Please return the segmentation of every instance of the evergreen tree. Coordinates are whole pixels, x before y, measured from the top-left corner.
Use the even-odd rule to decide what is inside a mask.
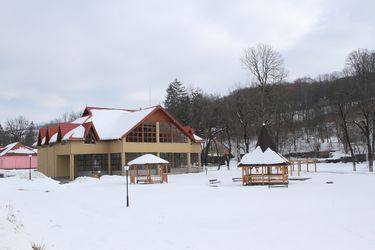
[[[174,117],[176,117],[178,121],[185,125],[190,123],[189,115],[190,99],[186,89],[185,88],[181,82],[176,78],[173,82],[170,83],[166,91],[167,93],[166,99],[164,103],[165,107],[169,113],[170,112]]]
[[[5,132],[1,124],[0,125],[0,147],[5,146],[8,144],[8,140]]]
[[[24,144],[28,146],[32,146],[33,144],[36,140],[36,128],[33,122],[31,122],[28,127],[26,132],[24,140]]]

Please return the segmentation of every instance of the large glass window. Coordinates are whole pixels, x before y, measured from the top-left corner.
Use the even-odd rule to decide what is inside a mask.
[[[79,172],[84,171],[107,171],[108,161],[108,159],[107,154],[88,154],[86,155],[77,155],[75,156],[77,163],[77,169]]]
[[[160,157],[166,160],[170,163],[170,167],[173,168],[177,168],[186,167],[187,165],[187,153],[160,153]]]
[[[133,130],[127,137],[127,142],[147,142],[152,143],[156,142],[156,124],[154,123],[144,123]]]
[[[111,167],[113,171],[116,171],[121,170],[121,153],[113,153],[110,155],[111,163]]]
[[[168,123],[160,123],[159,132],[159,139],[161,143],[186,143],[187,141],[187,137],[176,127],[172,124]]]

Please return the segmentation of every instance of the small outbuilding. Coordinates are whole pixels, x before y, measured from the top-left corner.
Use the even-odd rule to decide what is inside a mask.
[[[242,179],[243,185],[288,185],[288,165],[290,164],[288,160],[276,151],[276,148],[267,130],[266,125],[263,125],[256,146],[255,150],[251,152],[244,155],[241,160],[238,166],[242,169]]]
[[[37,154],[33,148],[26,146],[19,142],[15,142],[8,145],[0,149],[0,169],[26,169],[30,168],[35,169],[37,166]]]
[[[130,174],[130,183],[134,184],[143,183],[149,184],[156,183],[168,183],[168,174],[167,176],[169,162],[157,156],[150,154],[145,154],[133,160],[128,163]]]

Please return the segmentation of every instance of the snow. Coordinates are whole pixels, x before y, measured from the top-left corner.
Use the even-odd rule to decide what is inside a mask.
[[[86,120],[88,120],[90,116],[84,116],[79,118],[78,118],[72,122],[70,123],[75,124],[82,124],[86,122],[88,121]]]
[[[204,141],[204,139],[195,134],[193,135],[195,140],[198,141]]]
[[[35,151],[33,150],[31,150],[23,146],[18,147],[20,148],[14,149],[13,148],[19,143],[17,142],[9,144],[8,145],[4,147],[0,153],[0,156],[3,156],[9,153],[10,154],[35,154]]]
[[[145,154],[133,160],[128,163],[129,166],[134,165],[152,164],[168,164],[169,162],[161,158],[151,154]]]
[[[3,147],[1,153],[0,151],[0,156],[2,156],[8,153],[13,147],[17,145],[18,142],[13,143],[6,145],[8,146]]]
[[[30,155],[31,154],[35,154],[35,151],[24,147],[20,147],[20,148],[14,150],[10,150],[9,153],[18,154],[26,154]]]
[[[269,148],[264,152],[262,150],[259,146],[256,149],[249,153],[245,154],[242,158],[240,162],[240,165],[264,165],[283,164],[287,164],[288,160],[274,151]]]
[[[58,135],[57,131],[55,134],[53,134],[49,141],[49,143],[56,143]]]
[[[240,182],[232,182],[232,178],[242,176],[234,161],[231,170],[222,167],[218,172],[217,167],[209,168],[207,173],[174,175],[169,175],[169,184],[129,185],[130,208],[125,206],[125,178],[121,176],[103,176],[99,179],[93,178],[81,178],[67,184],[60,184],[34,171],[32,181],[27,180],[27,171],[17,173],[14,177],[0,178],[0,249],[31,249],[31,243],[45,245],[45,249],[163,249],[167,250],[186,249],[208,249],[223,250],[233,249],[330,250],[334,249],[347,250],[357,249],[366,250],[375,249],[375,197],[373,193],[375,186],[375,175],[367,171],[366,164],[359,164],[357,173],[351,172],[352,164],[318,164],[318,173],[302,173],[302,177],[312,177],[305,181],[290,181],[289,188],[269,188],[265,186],[242,186]],[[215,188],[208,185],[210,179],[217,179],[221,181]],[[325,183],[333,180],[333,184]]]
[[[73,129],[64,135],[63,139],[61,140],[68,140],[72,138],[81,139],[84,137],[85,128],[81,125]]]
[[[134,112],[123,110],[107,110],[93,109],[91,110],[92,114],[91,118],[95,128],[101,140],[105,140],[118,139],[120,138],[141,121],[156,108],[148,108],[150,109],[139,110]]]

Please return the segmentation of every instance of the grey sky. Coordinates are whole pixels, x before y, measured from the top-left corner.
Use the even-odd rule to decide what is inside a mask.
[[[0,122],[22,115],[36,122],[48,121],[66,112],[82,110],[85,105],[96,106],[132,108],[149,106],[149,93],[151,89],[151,105],[162,103],[168,83],[177,77],[186,85],[198,87],[209,93],[225,94],[237,84],[244,85],[250,83],[249,74],[243,68],[239,59],[244,48],[260,43],[270,44],[282,54],[290,80],[305,76],[315,77],[320,74],[343,70],[347,54],[357,48],[374,49],[375,31],[374,1],[307,0],[271,1],[204,1],[200,0],[180,1],[91,1],[67,0],[63,1],[39,0],[28,1],[0,0]]]

